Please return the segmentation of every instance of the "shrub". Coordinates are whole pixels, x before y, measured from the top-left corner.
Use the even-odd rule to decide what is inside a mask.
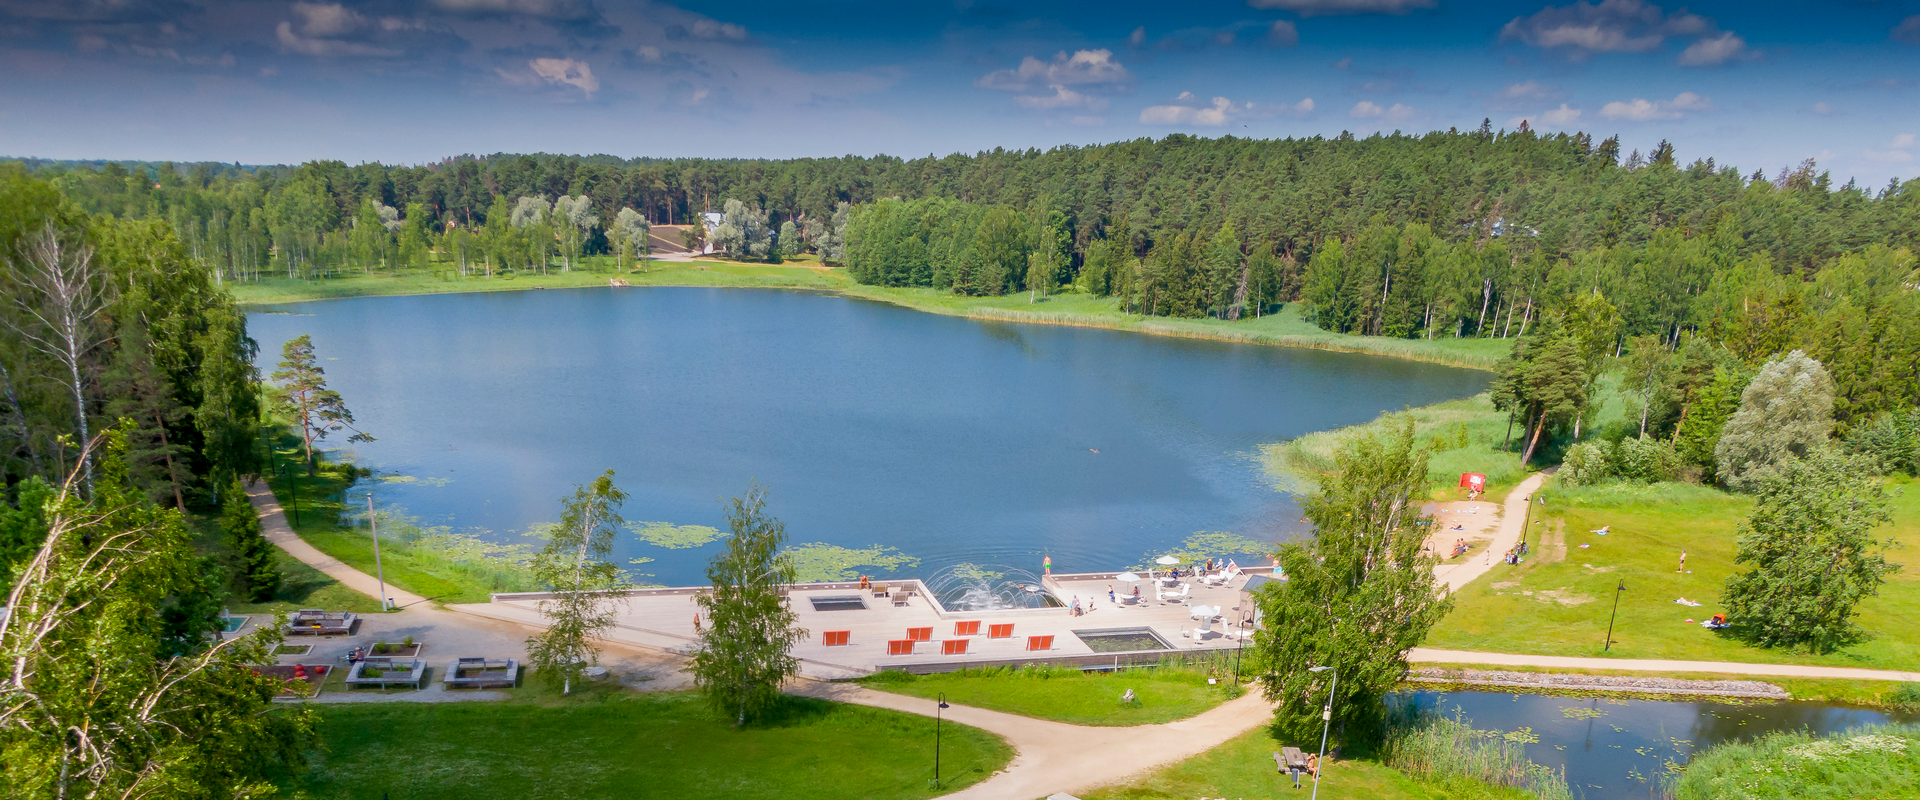
[[[1902,683],[1895,689],[1882,696],[1881,702],[1894,709],[1911,713],[1920,712],[1920,684],[1912,683]]]
[[[1870,422],[1852,429],[1845,440],[1846,450],[1872,458],[1884,475],[1897,472],[1913,475],[1920,470],[1920,407],[1901,411],[1887,411],[1875,416]]]
[[[1774,733],[1753,742],[1727,742],[1693,758],[1685,771],[1669,780],[1669,796],[1679,800],[1714,800],[1737,797],[1788,797],[1809,800],[1908,796],[1920,780],[1920,728],[1909,726],[1871,726],[1822,737],[1803,732]]]
[[[1561,470],[1557,474],[1558,480],[1568,487],[1597,484],[1605,480],[1612,474],[1608,449],[1603,445],[1591,442],[1583,442],[1569,447],[1563,457]]]
[[[1610,463],[1613,475],[1622,479],[1649,483],[1671,480],[1678,474],[1681,466],[1681,459],[1670,443],[1643,434],[1637,438],[1623,439],[1615,445]]]

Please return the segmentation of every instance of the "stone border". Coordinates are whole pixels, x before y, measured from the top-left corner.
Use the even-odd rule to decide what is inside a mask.
[[[1707,696],[1778,700],[1788,700],[1792,697],[1778,686],[1760,681],[1736,680],[1693,680],[1645,676],[1621,676],[1526,672],[1499,670],[1451,670],[1427,667],[1413,669],[1407,678],[1408,682],[1566,691],[1586,691],[1662,695]]]

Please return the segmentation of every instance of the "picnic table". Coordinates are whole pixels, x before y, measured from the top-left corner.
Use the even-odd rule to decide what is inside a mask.
[[[1273,754],[1278,772],[1291,774],[1296,788],[1300,782],[1300,774],[1307,770],[1307,756],[1298,748],[1288,746]]]

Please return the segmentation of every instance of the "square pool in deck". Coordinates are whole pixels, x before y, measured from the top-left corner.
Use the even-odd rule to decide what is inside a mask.
[[[853,678],[886,669],[936,673],[969,667],[1046,662],[1091,668],[1153,662],[1170,653],[1215,651],[1237,646],[1236,627],[1246,597],[1238,590],[1250,574],[1266,574],[1268,569],[1254,569],[1217,588],[1192,581],[1188,597],[1160,602],[1143,580],[1141,602],[1109,602],[1105,587],[1112,585],[1116,594],[1128,593],[1130,586],[1113,580],[1115,573],[1056,574],[1043,579],[1043,588],[1062,603],[1063,607],[969,611],[947,609],[931,598],[918,580],[887,581],[896,594],[903,589],[912,592],[903,606],[853,582],[795,584],[789,589],[790,604],[807,636],[792,649],[804,676],[827,679]],[[625,644],[688,654],[698,641],[695,626],[700,610],[694,599],[705,587],[626,590],[610,639]],[[489,603],[457,606],[466,613],[540,626],[539,602],[550,593],[493,594]],[[1204,635],[1189,610],[1194,604],[1220,608],[1220,617]],[[1139,649],[1111,649],[1117,635],[1144,646]],[[1032,637],[1050,637],[1048,650],[1030,650]],[[1068,606],[1078,597],[1084,612],[1075,617]]]

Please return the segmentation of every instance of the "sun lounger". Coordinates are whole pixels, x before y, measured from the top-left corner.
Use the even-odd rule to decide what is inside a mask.
[[[930,641],[931,637],[932,627],[926,627],[907,628],[907,639],[914,641]]]
[[[1012,638],[1014,634],[1014,629],[1015,625],[1012,623],[1006,623],[1002,624],[993,624],[989,626],[989,638],[994,639]]]
[[[942,655],[966,655],[970,640],[966,639],[950,639],[942,641]]]
[[[915,643],[915,641],[910,639],[903,640],[889,640],[888,645],[888,656],[897,656],[912,655]]]
[[[850,630],[843,630],[839,631],[827,631],[823,632],[823,646],[844,646],[849,644],[850,634]]]
[[[971,621],[957,621],[955,625],[954,636],[977,636],[980,632],[981,621],[977,620]]]
[[[1035,635],[1028,637],[1026,650],[1031,651],[1047,651],[1052,649],[1054,635]]]

